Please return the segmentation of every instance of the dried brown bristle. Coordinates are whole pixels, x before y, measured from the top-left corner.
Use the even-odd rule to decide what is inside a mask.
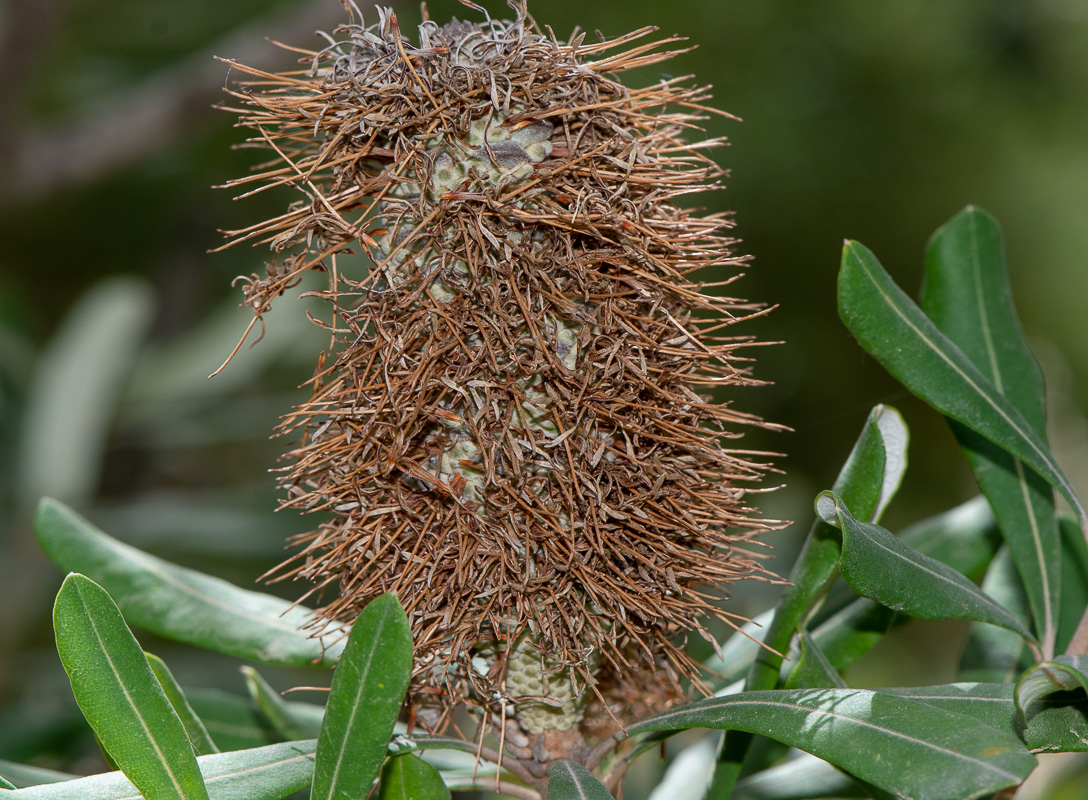
[[[679,77],[628,89],[614,75],[673,57],[676,37],[643,44],[648,28],[609,42],[561,41],[535,31],[520,8],[517,20],[420,25],[418,46],[401,37],[393,12],[381,11],[377,25],[343,25],[304,73],[271,74],[230,63],[253,78],[230,92],[242,103],[241,120],[276,157],[257,174],[233,184],[293,185],[304,195],[286,214],[232,235],[269,244],[280,255],[265,276],[248,279],[244,299],[259,315],[308,268],[328,272],[326,299],[335,310],[335,346],[319,363],[310,399],[285,417],[280,433],[301,435],[282,479],[288,508],[329,513],[327,521],[292,543],[301,549],[278,574],[311,580],[325,597],[323,618],[351,622],[367,602],[383,592],[396,592],[412,623],[416,652],[412,702],[446,711],[459,702],[520,708],[518,720],[529,734],[574,724],[588,696],[604,699],[632,691],[648,672],[691,677],[695,669],[675,639],[708,616],[735,621],[717,602],[734,580],[764,574],[758,557],[742,545],[774,524],[757,519],[746,498],[766,470],[749,453],[723,446],[761,420],[710,400],[710,389],[755,384],[740,349],[753,341],[730,330],[765,307],[709,294],[690,275],[729,285],[747,260],[733,255],[729,215],[692,211],[677,200],[716,187],[723,171],[704,153],[722,140],[686,141],[706,116],[707,89]],[[375,266],[356,275],[341,256],[363,252]]]

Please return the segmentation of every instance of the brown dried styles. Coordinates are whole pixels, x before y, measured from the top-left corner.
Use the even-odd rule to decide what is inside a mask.
[[[743,546],[773,523],[757,519],[747,499],[766,470],[750,453],[725,446],[761,420],[711,400],[710,391],[756,383],[740,349],[753,343],[731,327],[766,310],[760,305],[708,294],[694,272],[728,286],[747,260],[733,255],[730,217],[681,207],[679,198],[717,187],[722,171],[704,153],[721,140],[686,141],[706,115],[707,90],[679,77],[628,89],[614,75],[671,58],[676,37],[640,44],[651,28],[597,44],[542,35],[521,8],[517,20],[420,25],[418,46],[403,38],[388,9],[375,25],[346,24],[296,73],[272,74],[227,62],[250,77],[230,91],[255,145],[273,151],[272,161],[230,185],[292,186],[303,196],[283,215],[230,235],[269,244],[276,255],[265,276],[246,280],[245,301],[259,316],[307,270],[324,271],[329,285],[316,293],[333,309],[334,346],[319,359],[310,398],[285,417],[279,433],[299,437],[281,479],[287,508],[324,513],[319,527],[291,543],[300,549],[278,574],[314,582],[324,620],[350,621],[379,593],[396,592],[412,623],[416,654],[411,701],[438,728],[456,703],[512,708],[523,732],[571,729],[589,702],[636,701],[651,674],[677,694],[680,678],[697,673],[676,635],[705,629],[701,618],[738,619],[717,603],[733,580],[764,574],[757,554]],[[362,271],[348,253],[363,253],[374,265]]]

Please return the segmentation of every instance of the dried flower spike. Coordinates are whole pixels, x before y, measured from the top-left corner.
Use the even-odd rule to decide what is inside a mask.
[[[536,30],[521,7],[514,21],[422,23],[417,45],[402,36],[393,12],[380,9],[377,24],[366,27],[353,16],[298,73],[270,74],[231,63],[253,78],[230,93],[241,102],[241,124],[258,132],[252,142],[275,153],[258,174],[233,184],[290,185],[304,196],[283,215],[233,235],[270,244],[277,256],[266,276],[248,279],[244,297],[258,316],[307,269],[326,272],[335,343],[319,362],[309,399],[286,417],[280,433],[301,436],[281,479],[288,508],[325,513],[325,522],[293,543],[301,548],[279,574],[311,580],[326,597],[324,619],[350,621],[378,593],[396,592],[412,622],[416,651],[411,700],[422,719],[439,728],[460,701],[514,716],[509,743],[539,761],[585,753],[585,741],[637,709],[679,696],[679,679],[696,675],[677,635],[705,631],[702,618],[736,619],[716,602],[736,579],[764,575],[759,559],[743,545],[772,524],[755,518],[746,498],[766,470],[750,454],[724,445],[761,420],[712,401],[708,392],[755,383],[738,349],[753,343],[731,327],[765,310],[762,306],[708,294],[689,275],[730,284],[747,260],[733,256],[729,215],[700,213],[678,204],[685,196],[717,187],[721,171],[704,153],[721,140],[686,141],[706,115],[707,90],[679,78],[628,89],[614,75],[671,58],[676,37],[643,44],[646,28],[609,42],[559,41]],[[374,265],[365,270],[349,253],[363,253]],[[585,717],[589,702],[605,706]]]

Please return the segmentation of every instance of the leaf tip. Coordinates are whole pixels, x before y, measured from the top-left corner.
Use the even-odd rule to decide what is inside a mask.
[[[817,496],[814,504],[817,515],[827,524],[839,527],[839,520],[838,516],[839,506],[839,501],[836,495],[832,492],[828,490],[822,492]]]

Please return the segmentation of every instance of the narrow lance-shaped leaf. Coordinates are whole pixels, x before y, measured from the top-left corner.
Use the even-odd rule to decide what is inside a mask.
[[[587,769],[576,761],[560,760],[552,764],[549,773],[547,800],[612,800],[612,796],[598,779]]]
[[[1041,442],[1046,445],[1046,403],[1042,372],[1027,343],[1013,305],[1000,229],[995,220],[982,210],[969,207],[940,229],[927,247],[925,279],[921,296],[922,309],[983,375],[1018,409]],[[1060,541],[1052,487],[1020,459],[960,423],[950,420],[952,429],[971,464],[980,487],[991,504],[1025,586],[1045,658],[1054,654],[1060,592]]]
[[[282,800],[310,783],[313,772],[315,740],[270,745],[259,748],[201,756],[197,761],[212,800]],[[145,800],[128,779],[119,771],[65,781],[22,788],[4,796],[4,800]]]
[[[839,309],[842,320],[860,344],[909,390],[942,413],[960,422],[1024,461],[1064,494],[1076,512],[1082,531],[1088,531],[1088,516],[1068,479],[1032,426],[1017,409],[925,315],[892,280],[871,251],[856,242],[846,242],[838,284]]]
[[[106,591],[84,576],[73,573],[66,578],[58,594],[53,613],[57,649],[79,707],[106,750],[118,766],[148,800],[208,800],[208,795],[183,725],[164,694],[141,649]]]
[[[306,633],[303,627],[314,619],[311,611],[270,595],[249,591],[196,571],[176,566],[111,538],[60,502],[48,498],[41,500],[35,520],[35,533],[42,549],[60,569],[86,574],[106,589],[132,624],[163,636],[243,658],[270,663],[295,666],[333,665],[340,646],[323,647],[321,640]]]
[[[754,731],[822,758],[887,791],[920,800],[969,800],[1021,783],[1034,768],[1036,761],[1016,736],[996,730],[969,717],[940,709],[920,702],[871,691],[850,689],[804,689],[748,692],[701,701],[660,714],[629,726],[628,732],[671,731],[702,727]]]
[[[220,751],[211,738],[204,724],[192,707],[164,661],[151,653],[145,653],[153,673],[159,682],[168,700],[182,722],[188,737],[197,755],[205,755]]]
[[[1037,647],[1031,634],[1017,618],[986,595],[958,571],[913,549],[879,526],[860,522],[854,519],[838,497],[833,492],[821,492],[816,501],[817,513],[826,521],[839,527],[843,536],[842,575],[854,590],[891,608],[904,611],[921,619],[967,619],[996,625],[1016,632]]]
[[[390,757],[382,769],[377,796],[379,800],[450,800],[451,794],[437,769],[413,754],[403,754]]]
[[[383,594],[369,603],[355,622],[334,675],[318,742],[312,800],[340,800],[344,798],[366,797],[384,761],[397,717],[407,691],[412,667],[412,645],[410,627],[404,611],[393,594]]]
[[[1001,537],[988,504],[981,496],[944,513],[921,521],[903,530],[898,537],[913,548],[948,565],[969,577],[981,575],[1001,545]],[[852,665],[881,640],[891,627],[907,618],[867,598],[859,597],[846,583],[842,591],[843,602],[832,594],[827,605],[835,610],[812,630],[813,638],[830,663],[840,672]]]

